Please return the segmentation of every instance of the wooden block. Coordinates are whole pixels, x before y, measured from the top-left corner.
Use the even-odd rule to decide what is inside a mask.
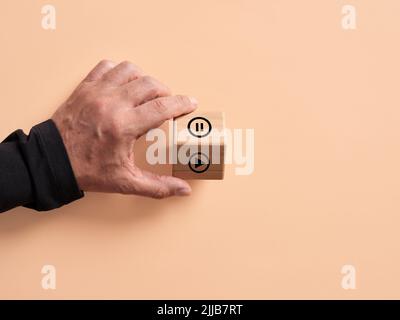
[[[206,113],[194,113],[174,119],[174,132],[173,137],[176,162],[172,167],[172,172],[173,176],[185,179],[197,179],[220,180],[224,178],[224,166],[225,144],[224,133],[225,125],[223,112],[208,112]]]

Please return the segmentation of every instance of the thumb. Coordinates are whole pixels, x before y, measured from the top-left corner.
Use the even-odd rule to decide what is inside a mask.
[[[181,179],[170,176],[163,175],[159,175],[139,169],[138,170],[132,179],[133,188],[132,193],[153,198],[160,199],[172,196],[186,196],[191,194],[191,188],[189,184],[185,181]]]

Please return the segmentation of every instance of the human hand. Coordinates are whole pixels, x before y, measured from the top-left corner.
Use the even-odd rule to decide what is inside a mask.
[[[61,134],[64,143],[79,187],[84,191],[91,191],[141,195],[156,198],[163,198],[175,195],[190,195],[191,187],[183,180],[169,176],[161,176],[142,170],[135,165],[134,160],[133,146],[136,140],[151,129],[159,127],[164,121],[194,111],[197,105],[197,100],[184,96],[171,96],[168,88],[155,79],[149,76],[145,76],[139,68],[128,62],[123,62],[117,65],[111,61],[103,60],[95,67],[79,85],[68,99],[55,113],[52,118]]]

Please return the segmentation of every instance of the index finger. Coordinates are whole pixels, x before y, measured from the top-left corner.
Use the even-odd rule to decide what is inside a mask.
[[[136,119],[140,119],[136,123],[136,128],[133,128],[139,137],[150,130],[158,127],[166,121],[179,116],[190,113],[196,109],[198,103],[196,99],[194,98],[181,95],[171,96],[157,98],[145,103],[133,109]]]

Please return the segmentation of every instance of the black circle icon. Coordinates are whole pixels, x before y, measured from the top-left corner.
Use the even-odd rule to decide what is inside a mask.
[[[189,166],[192,171],[196,173],[202,173],[209,169],[210,163],[210,161],[208,157],[203,153],[199,152],[194,154],[189,158]]]
[[[187,128],[191,135],[198,138],[202,138],[207,136],[211,131],[212,130],[212,126],[209,120],[203,117],[195,117],[188,122]]]

